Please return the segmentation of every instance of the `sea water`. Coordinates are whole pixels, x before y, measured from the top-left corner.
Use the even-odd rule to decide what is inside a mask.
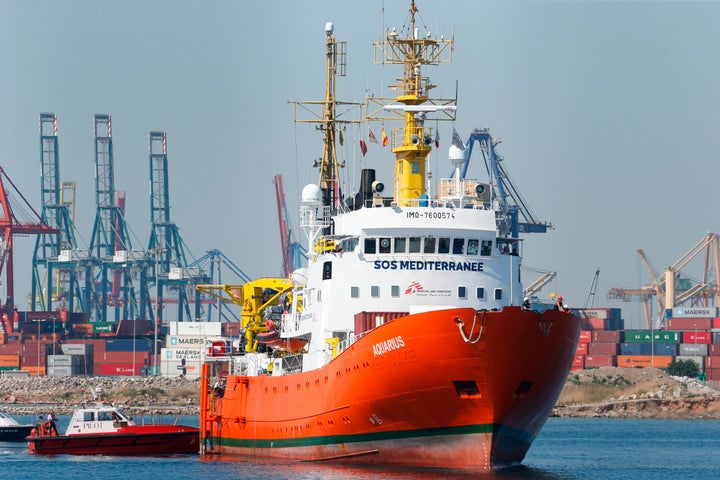
[[[563,480],[568,479],[626,479],[630,480],[671,479],[720,479],[720,420],[603,419],[550,418],[532,446],[522,466],[489,473],[470,472],[447,469],[378,468],[319,463],[204,459],[196,455],[164,457],[56,456],[28,455],[25,443],[0,443],[0,479],[16,480],[67,479],[214,480],[218,479],[307,480],[355,479],[363,480],[390,479],[420,480],[461,479],[486,479],[490,480],[531,479]],[[179,417],[178,423],[197,426],[197,417]],[[62,432],[68,419],[60,417]],[[32,417],[19,418],[25,422],[32,422]]]

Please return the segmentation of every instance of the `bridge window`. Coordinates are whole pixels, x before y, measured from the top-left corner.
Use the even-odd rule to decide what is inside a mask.
[[[397,253],[406,253],[407,247],[407,238],[405,237],[398,237],[394,238],[394,252]]]
[[[351,298],[359,298],[359,287],[357,286],[351,286]]]
[[[95,412],[84,412],[83,415],[83,421],[87,422],[94,421],[95,419]]]
[[[374,254],[377,252],[376,247],[376,239],[374,238],[365,238],[364,241],[364,253],[367,254]]]
[[[450,239],[445,237],[440,237],[438,243],[438,253],[441,254],[445,254],[449,253],[450,249]]]
[[[467,297],[467,288],[464,286],[458,286],[458,297],[461,299],[466,299]]]
[[[478,254],[478,240],[476,239],[470,239],[468,240],[467,249],[467,255],[472,256],[474,256]]]
[[[484,256],[491,256],[492,248],[492,241],[488,240],[483,240],[481,243],[481,255]]]
[[[421,248],[421,238],[419,237],[410,237],[409,240],[409,253],[419,253]]]
[[[476,298],[479,299],[485,299],[485,288],[483,287],[477,287],[476,290]]]
[[[494,292],[495,300],[502,300],[503,294],[503,292],[501,288],[496,288]]]
[[[463,253],[465,240],[464,238],[456,238],[454,239],[453,240],[453,254],[461,254]]]
[[[428,254],[434,254],[435,252],[436,238],[434,237],[425,237],[424,242],[424,246],[423,253]]]
[[[400,287],[397,285],[392,285],[391,288],[391,296],[396,298],[400,296]]]
[[[390,238],[381,238],[379,242],[379,253],[390,253],[391,251],[391,242]]]
[[[371,297],[374,298],[379,298],[380,294],[380,287],[378,286],[371,286]]]

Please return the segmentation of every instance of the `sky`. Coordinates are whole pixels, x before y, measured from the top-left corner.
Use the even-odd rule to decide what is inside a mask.
[[[195,259],[217,248],[251,277],[279,275],[281,267],[273,177],[282,174],[289,216],[297,241],[304,241],[296,220],[299,194],[305,184],[317,182],[318,172],[311,164],[321,155],[322,139],[310,126],[293,122],[292,100],[321,100],[324,94],[325,22],[334,22],[336,40],[347,42],[347,76],[338,79],[337,96],[344,101],[363,102],[366,95],[391,96],[387,87],[401,74],[396,67],[373,65],[372,42],[379,39],[384,26],[400,28],[406,21],[409,2],[397,0],[207,1],[0,0],[0,165],[35,209],[40,212],[39,113],[50,112],[58,115],[60,180],[77,182],[76,223],[80,244],[89,244],[95,217],[93,116],[99,113],[112,115],[115,189],[127,193],[126,217],[134,248],[147,248],[150,232],[148,132],[158,130],[167,133],[171,216]],[[423,70],[437,86],[436,97],[458,96],[457,122],[439,124],[440,148],[430,155],[434,178],[449,176],[447,152],[454,127],[465,140],[474,128],[487,128],[503,142],[497,147],[508,173],[537,218],[554,224],[551,232],[525,237],[524,266],[558,274],[539,296],[560,293],[572,307],[621,307],[628,329],[645,326],[640,302],[614,302],[605,297],[612,287],[637,288],[650,280],[636,250],[642,247],[659,273],[673,263],[708,233],[720,231],[716,214],[720,143],[720,2],[418,0],[420,29],[455,39],[453,63]],[[360,166],[345,169],[346,192],[356,188],[358,168],[375,168],[388,184],[394,163],[391,152],[371,143],[364,159],[357,145],[367,126],[350,128],[340,149],[341,160]],[[30,291],[33,238],[15,238],[15,301],[22,307]],[[473,156],[468,177],[483,178],[482,160]],[[702,264],[687,266],[689,276],[702,277]],[[600,269],[595,296],[590,295],[595,270]],[[382,126],[376,122],[369,125],[377,136]],[[537,275],[527,271],[526,285]]]

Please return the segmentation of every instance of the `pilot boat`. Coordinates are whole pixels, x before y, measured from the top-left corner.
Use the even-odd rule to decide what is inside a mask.
[[[128,455],[160,455],[191,454],[199,452],[199,428],[172,424],[137,424],[128,416],[111,404],[98,401],[83,405],[74,412],[67,427],[65,434],[57,434],[57,430],[50,427],[47,422],[36,426],[27,437],[29,453],[36,454],[109,455],[115,456]]]

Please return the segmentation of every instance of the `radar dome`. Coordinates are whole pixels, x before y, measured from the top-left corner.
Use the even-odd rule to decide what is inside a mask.
[[[453,165],[461,165],[465,160],[465,156],[463,150],[452,144],[449,148],[449,159]]]
[[[300,268],[291,273],[291,280],[294,286],[298,287],[307,285],[307,279],[308,273],[306,268]]]
[[[303,188],[302,193],[302,203],[306,205],[319,205],[321,201],[321,189],[317,185],[313,184],[308,184]]]

